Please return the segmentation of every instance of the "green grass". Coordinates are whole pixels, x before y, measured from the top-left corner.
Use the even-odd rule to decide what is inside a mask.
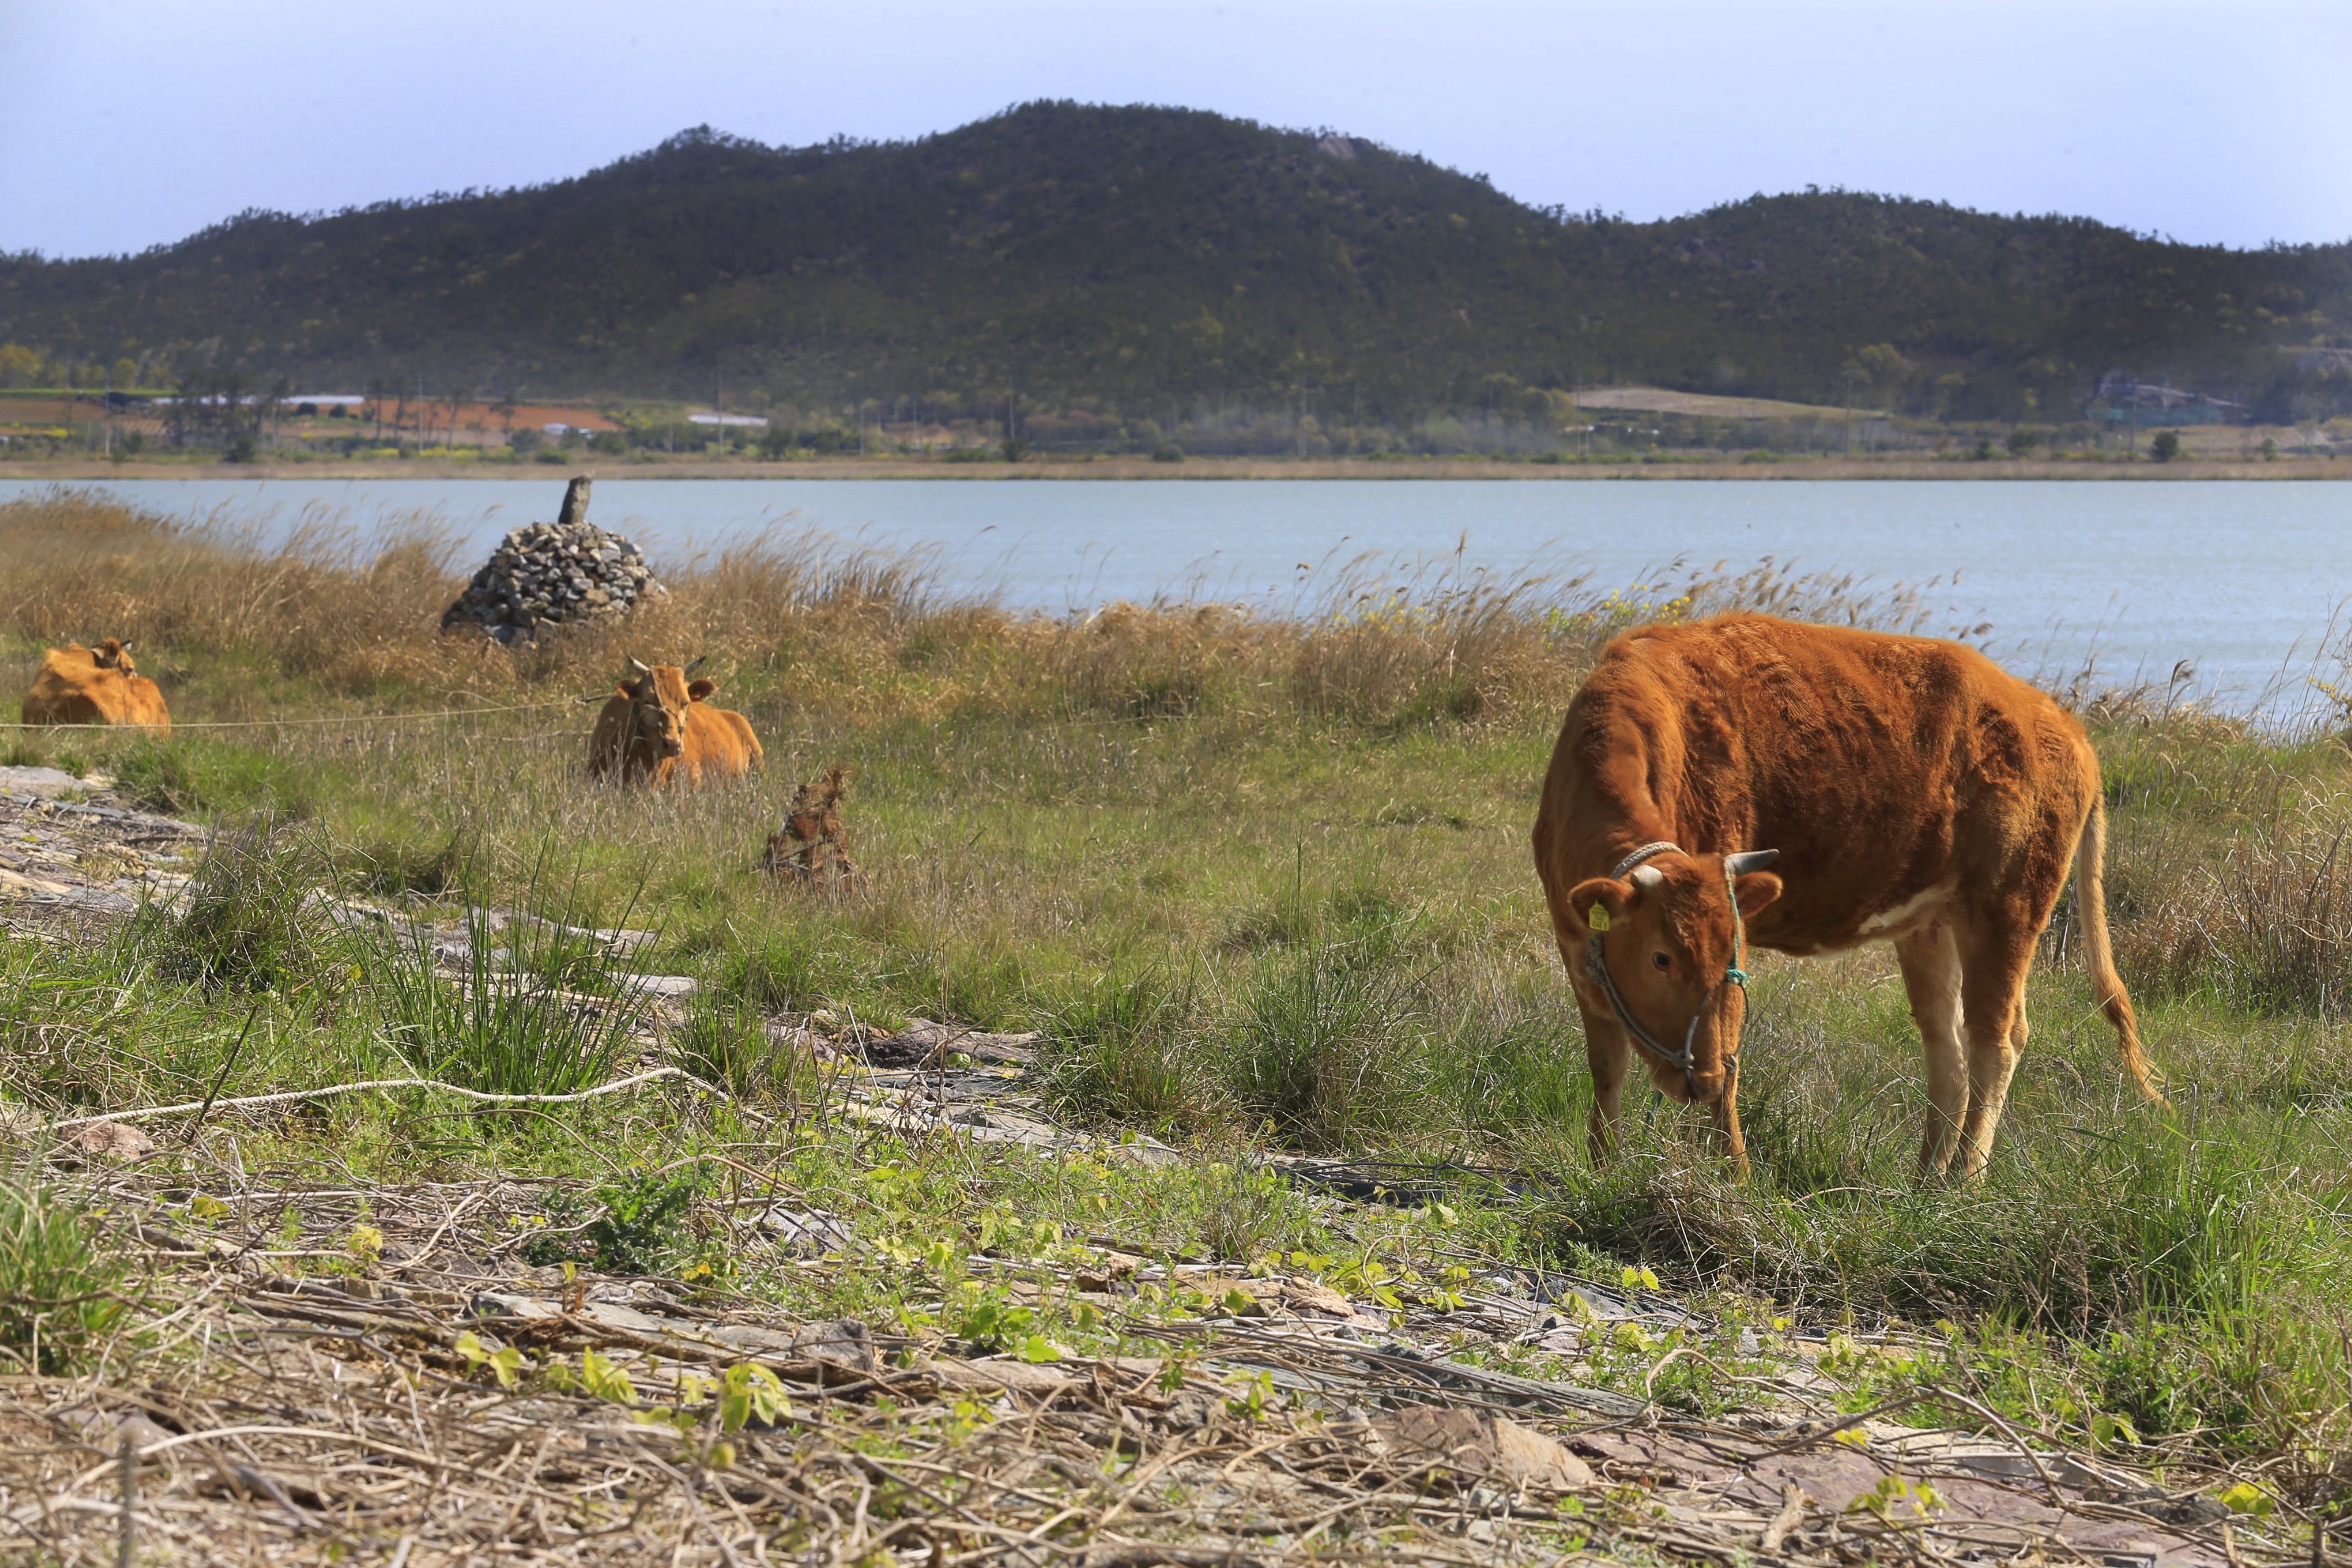
[[[563,1096],[608,1080],[651,1013],[651,996],[617,971],[614,954],[583,921],[576,878],[567,880],[553,873],[551,853],[542,851],[516,891],[518,908],[530,913],[499,926],[494,920],[488,879],[470,869],[459,879],[467,896],[455,921],[436,925],[436,911],[409,906],[415,917],[404,923],[372,921],[359,927],[350,946],[355,986],[389,1056],[416,1074],[489,1094]]]
[[[45,1182],[37,1172],[21,1168],[12,1162],[0,1164],[0,1361],[13,1363],[19,1373],[67,1375],[89,1364],[129,1317],[132,1289],[129,1263],[108,1246],[74,1194]]]
[[[1460,1262],[1603,1271],[1636,1263],[1748,1322],[1953,1324],[1927,1369],[1855,1363],[1856,1386],[1933,1376],[2053,1431],[2124,1415],[2142,1435],[2248,1455],[2345,1442],[2347,1278],[2352,1276],[2352,1074],[2340,1027],[2352,946],[2343,750],[2123,700],[2092,711],[2109,781],[2116,948],[2178,1110],[2151,1113],[2131,1100],[2060,918],[2028,995],[2035,1027],[1987,1178],[1973,1188],[1917,1185],[1912,1172],[1926,1106],[1916,1035],[1887,954],[1755,962],[1741,1084],[1755,1176],[1731,1183],[1688,1116],[1635,1093],[1623,1157],[1600,1172],[1584,1162],[1582,1039],[1526,847],[1561,690],[1622,606],[1568,611],[1448,667],[1408,618],[1337,636],[1175,616],[1026,629],[867,586],[849,611],[761,647],[731,644],[726,700],[750,713],[770,759],[766,778],[657,796],[614,794],[583,779],[586,710],[173,736],[44,735],[42,758],[111,773],[146,805],[231,826],[187,909],[95,944],[0,943],[0,1096],[54,1115],[421,1072],[483,1089],[559,1093],[623,1071],[613,960],[560,934],[474,931],[473,953],[510,946],[531,985],[433,968],[413,942],[317,926],[290,891],[309,878],[464,922],[467,904],[532,908],[572,926],[657,928],[661,942],[620,967],[696,976],[704,988],[668,1043],[677,1060],[744,1100],[742,1111],[656,1091],[514,1115],[425,1094],[344,1098],[237,1123],[247,1165],[334,1172],[337,1182],[408,1182],[498,1173],[524,1184],[513,1223],[575,1232],[597,1257],[729,1284],[824,1315],[940,1313],[961,1258],[983,1247],[1029,1255],[1093,1234],[1203,1258],[1301,1254],[1305,1268],[1420,1299]],[[1034,1089],[1067,1121],[1178,1142],[1193,1157],[1173,1169],[915,1144],[812,1114],[835,1087],[766,1026],[812,1010],[886,1027],[915,1016],[1043,1033]],[[772,882],[754,864],[795,783],[837,762],[856,770],[845,812],[872,890],[837,900]],[[1260,1168],[1284,1151],[1462,1163],[1520,1171],[1517,1188],[1470,1182],[1434,1211],[1342,1211]],[[711,1205],[758,1196],[841,1213],[858,1227],[859,1253],[824,1279],[741,1258]],[[512,676],[526,699],[586,683],[560,650]],[[1738,1396],[1685,1360],[1663,1386],[1696,1408]],[[1638,1387],[1660,1352],[1628,1345],[1581,1374]],[[1039,1307],[1055,1335],[1099,1333]],[[700,1196],[665,1207],[688,1172]]]
[[[317,837],[282,825],[264,811],[216,834],[176,904],[152,903],[142,910],[129,938],[160,977],[194,985],[208,993],[267,990],[308,975],[324,962],[320,945],[330,934],[303,907],[322,883],[328,859]]]

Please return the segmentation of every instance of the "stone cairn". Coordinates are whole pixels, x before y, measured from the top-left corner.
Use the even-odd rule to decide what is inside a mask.
[[[623,616],[642,598],[667,593],[652,575],[641,551],[632,542],[586,522],[591,479],[583,475],[571,479],[558,521],[533,523],[510,532],[441,620],[443,633],[460,626],[478,626],[501,645],[530,639],[550,627],[583,624]]]

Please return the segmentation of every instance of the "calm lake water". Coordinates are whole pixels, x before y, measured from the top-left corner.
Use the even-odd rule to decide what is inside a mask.
[[[1402,582],[1459,559],[1465,568],[1615,587],[1673,581],[1719,563],[1737,574],[1767,561],[1804,573],[1852,574],[1867,588],[1920,588],[1936,633],[1991,622],[1987,646],[2020,672],[2063,679],[2093,658],[2107,679],[2165,681],[2181,659],[2195,665],[2194,692],[2232,707],[2284,715],[2305,700],[2310,673],[2338,679],[2336,618],[2352,589],[2352,485],[2333,483],[1802,481],[1729,482],[1263,481],[989,482],[811,480],[783,477],[741,480],[598,479],[591,517],[644,544],[659,566],[764,534],[789,540],[819,535],[930,553],[943,586],[1055,612],[1153,595],[1258,601],[1279,610],[1313,603],[1349,561],[1370,554],[1367,582]],[[422,520],[461,540],[461,560],[478,560],[504,531],[553,514],[562,496],[561,473],[547,480],[106,480],[92,486],[172,515],[235,517],[277,531],[312,519],[375,534]],[[42,483],[0,480],[0,500],[47,488]]]

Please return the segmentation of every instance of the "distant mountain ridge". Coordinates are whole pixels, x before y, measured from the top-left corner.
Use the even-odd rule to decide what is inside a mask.
[[[1528,207],[1475,178],[1339,133],[1283,131],[1195,110],[1036,103],[921,141],[773,149],[700,129],[570,181],[303,217],[252,213],[136,257],[65,260],[0,257],[0,337],[64,360],[212,365],[340,388],[387,376],[531,395],[709,395],[719,386],[816,398],[932,394],[1124,400],[1297,395],[1374,408],[1480,404],[1524,388],[1625,381],[1818,402],[1852,396],[1916,413],[2058,417],[2112,369],[2252,400],[2306,395],[2327,372],[2278,350],[2352,345],[2352,245],[2276,247],[2252,252],[2178,245],[2078,218],[1998,216],[1928,202],[1831,192],[1759,196],[1657,224]]]

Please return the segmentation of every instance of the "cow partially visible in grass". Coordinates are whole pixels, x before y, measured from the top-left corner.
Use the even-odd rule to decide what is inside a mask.
[[[591,739],[588,764],[591,778],[663,786],[677,781],[681,773],[688,784],[740,775],[763,764],[763,752],[747,719],[740,713],[709,706],[706,700],[718,688],[710,679],[687,679],[692,667],[649,667],[632,657],[627,672],[601,710]]]
[[[1960,643],[1793,623],[1745,614],[1634,630],[1612,642],[1571,704],[1545,782],[1533,839],[1537,864],[1583,1022],[1594,1096],[1588,1137],[1596,1161],[1613,1144],[1623,1086],[1636,1053],[1669,1099],[1712,1105],[1721,1146],[1745,1165],[1735,1100],[1749,946],[1813,955],[1881,940],[1893,945],[1924,1047],[1929,1110],[1919,1157],[1923,1173],[1982,1172],[2028,1033],[2023,994],[2037,944],[2073,872],[2081,943],[2095,1002],[2116,1032],[2123,1064],[2142,1097],[2160,1101],[2111,952],[2101,878],[2105,831],[2098,763],[2084,727],[2053,700]]]
[[[32,687],[22,704],[22,722],[41,725],[121,725],[170,730],[172,719],[157,683],[136,674],[129,643],[108,637],[90,648],[75,643],[63,649],[47,649]]]
[[[863,889],[867,879],[849,856],[849,834],[839,810],[850,772],[846,767],[835,763],[819,779],[803,782],[785,811],[782,826],[768,839],[761,866],[780,879],[804,888],[835,892]]]

